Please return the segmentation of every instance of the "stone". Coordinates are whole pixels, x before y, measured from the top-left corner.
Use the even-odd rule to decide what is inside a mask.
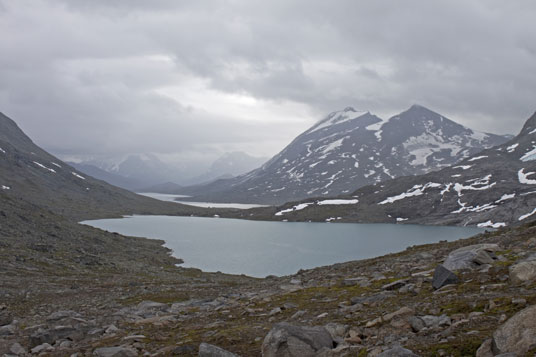
[[[390,283],[383,286],[382,287],[383,290],[389,290],[387,291],[397,290],[399,289],[408,283],[409,280],[407,279],[402,279]]]
[[[334,340],[338,338],[344,338],[348,332],[350,326],[337,323],[329,323],[324,326],[324,327],[330,334]]]
[[[413,316],[409,318],[408,321],[411,327],[414,332],[418,332],[425,328],[426,326],[425,322],[419,317],[415,316]]]
[[[526,282],[530,282],[536,280],[536,261],[524,261],[514,265],[510,267],[509,272],[509,276],[511,283],[516,284],[522,284]]]
[[[478,349],[476,352],[476,357],[493,357],[494,355],[492,351],[492,339],[486,339]]]
[[[3,309],[5,310],[0,310],[0,326],[10,325],[11,324],[13,320],[13,316],[6,310],[8,309]]]
[[[53,313],[47,317],[47,321],[51,322],[61,320],[67,318],[81,317],[81,315],[74,311],[70,310],[61,310],[63,311],[58,311]]]
[[[524,355],[531,349],[536,347],[536,305],[533,305],[517,313],[509,319],[494,332],[493,337],[492,350],[495,355],[503,353],[515,353],[519,355]]]
[[[432,284],[433,288],[437,290],[446,285],[458,283],[459,279],[454,273],[442,265],[438,265],[435,269]]]
[[[31,353],[34,354],[38,354],[42,352],[49,352],[54,350],[54,349],[50,344],[46,343],[39,345],[31,349]]]
[[[387,350],[379,354],[378,357],[419,357],[411,351],[402,347],[398,346]]]
[[[17,356],[26,354],[26,349],[22,347],[19,343],[14,343],[10,348],[10,352]]]
[[[488,262],[493,260],[490,253],[499,249],[498,244],[478,244],[460,248],[453,251],[449,254],[443,265],[447,269],[453,271],[464,269],[472,269],[481,264],[477,261],[484,261]]]
[[[275,325],[265,338],[262,345],[262,357],[290,357],[297,356],[302,357],[313,356],[323,348],[333,349],[334,345],[333,339],[329,332],[324,327],[296,326],[286,323],[280,323]]]
[[[1,327],[0,328],[0,336],[9,336],[15,334],[15,326],[13,325],[6,325]]]
[[[94,356],[101,357],[134,357],[138,356],[138,354],[136,350],[129,348],[118,346],[120,347],[107,347],[97,348],[93,353]]]
[[[238,357],[236,354],[232,353],[221,348],[207,343],[201,343],[199,347],[199,351],[198,356],[201,357]]]
[[[119,330],[116,326],[112,324],[113,325],[110,325],[107,329],[106,327],[105,333],[108,334],[113,334],[119,331]]]

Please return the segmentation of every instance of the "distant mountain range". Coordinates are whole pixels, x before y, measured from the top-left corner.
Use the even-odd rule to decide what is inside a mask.
[[[161,193],[171,193],[169,184],[175,184],[178,188],[195,183],[205,183],[222,178],[230,178],[247,172],[263,164],[268,159],[251,156],[243,152],[230,152],[223,155],[213,162],[209,167],[204,169],[175,165],[163,162],[155,154],[134,154],[119,156],[77,156],[68,158],[67,162],[80,171],[116,186],[139,192],[147,192],[147,189],[158,189],[163,186],[166,192],[157,191]],[[195,171],[201,171],[203,174],[196,174]],[[160,186],[166,182],[168,185]]]
[[[418,175],[445,168],[487,148],[507,142],[512,136],[503,136],[475,131],[419,105],[414,105],[407,110],[385,121],[370,113],[358,111],[351,107],[332,113],[299,136],[278,154],[259,168],[234,178],[218,180],[209,184],[186,187],[175,192],[192,196],[198,201],[277,204],[309,197],[327,197],[348,194],[358,188],[402,176]]]
[[[406,223],[425,224],[473,225],[496,228],[536,218],[536,112],[525,124],[519,135],[506,143],[472,155],[449,167],[423,175],[403,177],[364,187],[348,195],[330,199],[320,198],[286,204],[270,211],[271,219],[298,221],[314,220],[319,221]]]

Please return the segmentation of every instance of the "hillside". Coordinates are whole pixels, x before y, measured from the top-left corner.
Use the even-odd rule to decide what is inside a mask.
[[[0,196],[2,204],[7,197],[25,202],[53,212],[62,216],[77,220],[137,213],[168,214],[179,214],[194,213],[203,215],[203,210],[172,203],[160,201],[137,195],[126,190],[115,187],[82,173],[43,150],[32,142],[30,138],[23,133],[13,120],[0,113]]]
[[[187,187],[176,193],[194,196],[193,200],[216,202],[237,202],[275,204],[311,197],[326,197],[348,194],[358,188],[402,176],[423,174],[449,166],[482,150],[506,142],[506,137],[474,131],[422,106],[416,105],[386,121],[370,113],[357,111],[351,107],[332,113],[296,138],[284,149],[261,167],[246,174],[228,180],[219,180],[209,184]]]

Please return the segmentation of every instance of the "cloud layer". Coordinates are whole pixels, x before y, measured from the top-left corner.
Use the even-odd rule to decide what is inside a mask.
[[[350,105],[388,117],[417,102],[475,129],[499,133],[516,133],[524,121],[536,108],[536,24],[532,19],[536,6],[534,1],[462,0],[436,1],[358,1],[282,0],[175,1],[39,0],[0,0],[0,110],[13,118],[40,144],[58,154],[88,154],[152,152],[181,157],[193,152],[196,158],[216,156],[223,151],[242,150],[258,155],[273,155],[299,133],[330,112]]]

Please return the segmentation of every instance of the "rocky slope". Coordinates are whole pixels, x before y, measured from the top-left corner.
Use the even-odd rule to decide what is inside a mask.
[[[195,200],[222,202],[240,202],[278,204],[307,197],[331,196],[349,193],[360,187],[402,176],[422,174],[449,166],[482,150],[506,142],[506,137],[473,131],[421,106],[416,105],[385,122],[371,113],[360,112],[350,107],[333,113],[299,136],[283,150],[260,168],[233,179],[217,181],[211,184],[186,188],[177,193],[195,196]]]
[[[335,200],[322,198],[287,204],[275,209],[258,211],[254,214],[257,218],[285,220],[324,220],[348,222],[373,222],[464,225],[478,225],[482,227],[499,227],[524,221],[536,213],[536,180],[534,176],[536,171],[536,113],[527,121],[519,135],[506,143],[470,156],[455,165],[425,175],[404,177],[361,188],[350,195],[339,198]]]
[[[0,274],[3,304],[0,308],[0,353],[17,356],[34,355],[65,356],[257,356],[393,356],[492,356],[510,352],[520,356],[534,356],[536,329],[536,226],[529,224],[515,229],[504,229],[455,242],[410,247],[403,252],[367,260],[351,262],[299,272],[292,276],[262,279],[204,273],[194,270],[180,270],[163,262],[159,273],[155,264],[143,262],[148,268],[145,274],[134,274],[98,266],[91,271],[71,270],[70,265],[59,268],[32,269],[33,263],[25,264],[12,258],[10,274]],[[14,264],[27,268],[22,275]],[[55,262],[64,262],[59,255]]]

